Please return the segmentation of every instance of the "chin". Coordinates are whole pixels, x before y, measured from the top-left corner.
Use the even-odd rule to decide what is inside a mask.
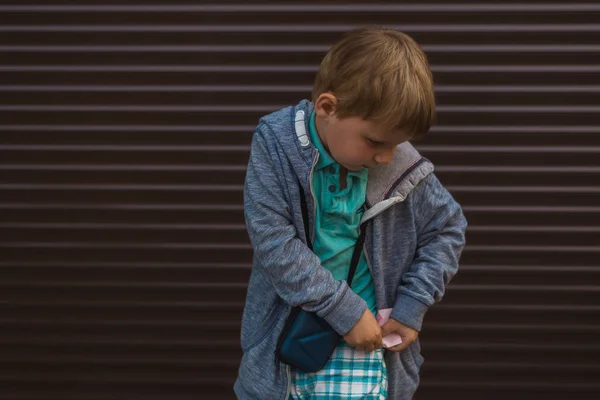
[[[356,172],[360,171],[368,167],[364,166],[355,167],[357,166],[355,166],[353,167],[346,167],[349,171]]]

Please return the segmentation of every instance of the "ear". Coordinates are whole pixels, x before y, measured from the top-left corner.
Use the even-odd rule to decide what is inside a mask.
[[[315,102],[315,111],[317,116],[321,118],[326,120],[330,117],[332,117],[336,114],[337,98],[331,93],[327,92],[320,95]]]

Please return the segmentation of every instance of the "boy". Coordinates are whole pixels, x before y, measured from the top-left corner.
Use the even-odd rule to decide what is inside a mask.
[[[432,77],[426,57],[416,43],[404,33],[370,26],[350,32],[331,48],[323,60],[316,77],[311,102],[306,100],[262,118],[253,137],[244,193],[246,223],[255,254],[242,321],[241,343],[243,356],[234,389],[239,399],[411,399],[418,385],[420,367],[423,361],[417,337],[427,308],[441,298],[448,282],[456,272],[463,245],[466,222],[460,207],[432,173],[434,167],[407,142],[426,133],[436,117]],[[276,344],[290,310],[296,305],[326,320],[343,338],[322,370],[316,373],[304,373],[278,361],[275,356]],[[346,281],[353,248],[363,224],[367,224],[366,240],[351,288]],[[313,251],[306,244],[300,201],[300,189],[306,194]],[[402,344],[382,350],[382,337],[395,332],[403,338]],[[380,328],[374,316],[379,310],[393,308],[389,321]]]

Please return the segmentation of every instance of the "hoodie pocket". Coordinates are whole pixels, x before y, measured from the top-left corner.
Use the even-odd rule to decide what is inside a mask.
[[[239,379],[247,394],[247,399],[283,399],[286,381],[286,368],[282,365],[276,365],[274,354],[278,337],[278,333],[283,327],[285,321],[274,315],[272,319],[272,323],[265,323],[265,329],[261,329],[260,337],[249,347],[243,353],[242,359],[239,371]]]

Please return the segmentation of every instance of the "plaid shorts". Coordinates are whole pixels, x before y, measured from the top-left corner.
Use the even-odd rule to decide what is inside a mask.
[[[388,380],[383,348],[370,352],[361,351],[355,349],[342,340],[333,352],[329,360],[323,369],[314,373],[305,373],[292,368],[291,373],[292,385],[290,399],[296,400],[341,399],[385,400],[387,395]]]

